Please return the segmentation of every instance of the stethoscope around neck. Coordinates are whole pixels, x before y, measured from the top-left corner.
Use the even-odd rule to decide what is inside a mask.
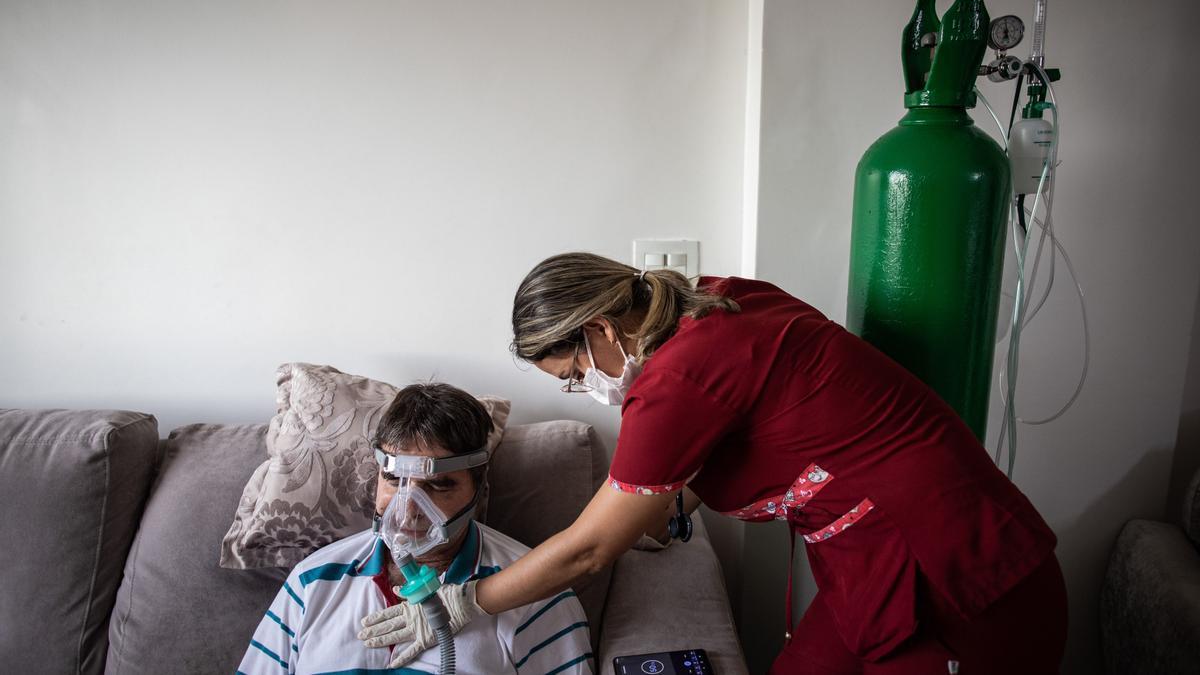
[[[693,522],[689,514],[686,513],[684,509],[683,490],[677,493],[676,500],[676,515],[671,518],[668,524],[668,530],[669,536],[673,539],[678,539],[683,542],[689,541],[693,533]]]

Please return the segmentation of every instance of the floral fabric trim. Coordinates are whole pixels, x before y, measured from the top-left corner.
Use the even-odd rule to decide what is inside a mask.
[[[610,473],[608,480],[608,484],[614,489],[620,492],[648,495],[659,494],[665,494],[678,491],[684,487],[688,481],[680,481],[663,485],[640,485],[624,482],[613,478]]]
[[[826,527],[811,533],[802,535],[806,542],[812,544],[819,543],[839,534],[847,529],[873,509],[875,504],[869,499],[865,499],[856,506]]]
[[[740,509],[724,513],[739,519],[754,522],[763,522],[773,520],[787,520],[799,510],[804,508],[820,491],[834,479],[833,475],[811,463],[783,495],[761,500]],[[827,540],[848,528],[874,508],[873,502],[869,499],[865,499],[852,509],[827,526],[817,531],[802,535],[806,543],[816,543]]]
[[[834,479],[833,475],[811,463],[783,495],[760,500],[740,509],[725,514],[743,520],[755,522],[763,522],[773,520],[788,520],[790,514],[802,508]]]

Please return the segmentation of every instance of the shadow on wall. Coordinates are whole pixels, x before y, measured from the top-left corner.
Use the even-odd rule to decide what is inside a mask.
[[[1174,523],[1181,524],[1184,493],[1191,479],[1200,468],[1200,293],[1198,293],[1195,308],[1180,420],[1171,471],[1171,477],[1167,500],[1167,520]]]
[[[1172,456],[1171,450],[1159,449],[1147,452],[1129,472],[1115,480],[1112,487],[1099,499],[1084,509],[1081,516],[1073,523],[1058,529],[1058,546],[1056,552],[1063,570],[1068,592],[1070,617],[1067,657],[1062,673],[1102,673],[1100,633],[1098,617],[1100,590],[1112,548],[1121,529],[1129,519],[1140,518],[1159,520],[1163,518],[1161,503],[1136,506],[1147,482],[1160,481]]]
[[[771,521],[766,523],[747,523],[745,527],[742,564],[745,571],[738,611],[738,628],[749,671],[753,673],[766,673],[783,646],[785,631],[791,627],[785,624],[785,601],[786,597],[790,538],[788,526],[781,521]],[[802,540],[796,544],[796,557],[806,556]],[[794,607],[797,617],[802,611]]]

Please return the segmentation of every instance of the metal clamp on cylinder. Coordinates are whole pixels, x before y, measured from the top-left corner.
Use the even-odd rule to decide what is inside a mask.
[[[1023,65],[1020,59],[1014,56],[1009,55],[999,57],[980,70],[986,70],[986,74],[989,80],[993,82],[1002,82],[1014,79],[1020,75]]]

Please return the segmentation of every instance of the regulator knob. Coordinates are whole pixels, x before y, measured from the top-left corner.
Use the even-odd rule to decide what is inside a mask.
[[[1014,79],[1020,74],[1023,66],[1021,60],[1015,56],[1007,55],[1000,57],[988,64],[987,69],[988,79],[994,82],[1002,82]]]

